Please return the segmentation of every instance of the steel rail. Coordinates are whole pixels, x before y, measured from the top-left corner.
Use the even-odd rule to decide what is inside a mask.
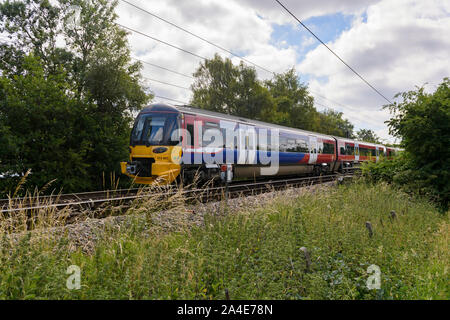
[[[92,206],[103,203],[122,201],[127,201],[151,197],[169,197],[177,194],[184,195],[197,195],[197,198],[202,198],[206,196],[207,198],[216,197],[227,190],[225,186],[201,188],[182,190],[177,190],[166,192],[145,192],[139,193],[140,189],[123,189],[119,191],[135,192],[135,194],[116,197],[112,197],[74,201],[59,203],[55,203],[24,207],[2,209],[0,213],[7,213],[45,209],[54,208],[74,207],[83,205]],[[236,183],[228,185],[228,194],[234,194],[268,190],[298,185],[303,185],[310,182],[317,182],[321,183],[333,181],[339,178],[346,177],[339,174],[329,175],[309,177],[290,178],[286,179],[260,181],[251,183]],[[73,195],[78,200],[80,195],[88,195],[112,193],[117,193],[118,190],[111,192],[111,189],[103,192],[93,191],[95,192],[87,192],[79,194],[66,194],[65,196]],[[15,198],[15,199],[23,202],[24,198]],[[9,204],[12,200],[7,199]],[[58,199],[58,195],[54,198]],[[38,200],[43,198],[37,198]]]

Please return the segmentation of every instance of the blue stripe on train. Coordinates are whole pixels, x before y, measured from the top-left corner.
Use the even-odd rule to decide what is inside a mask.
[[[232,159],[232,163],[235,164],[238,158],[238,149],[223,149],[222,151],[218,152],[213,156],[209,153],[189,152],[183,152],[183,160],[185,163],[196,164],[195,160],[199,159],[203,163],[207,163],[206,159],[207,160],[211,159],[215,159],[215,163],[229,163],[226,161],[228,152],[228,158]],[[279,156],[279,164],[294,164],[298,163],[303,160],[306,154],[298,152],[278,152]],[[256,151],[256,164],[261,164],[261,160],[266,159],[264,162],[267,164],[267,157],[271,157],[272,153],[276,153],[274,152]],[[184,160],[189,160],[190,158],[190,162]],[[212,161],[208,161],[210,163]]]

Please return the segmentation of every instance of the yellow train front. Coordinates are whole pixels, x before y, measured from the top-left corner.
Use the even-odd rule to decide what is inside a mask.
[[[135,121],[130,139],[130,157],[128,162],[121,162],[121,172],[133,178],[136,183],[143,184],[150,184],[156,182],[164,184],[171,183],[179,176],[181,169],[180,163],[182,152],[178,130],[180,128],[182,115],[177,109],[166,105],[156,104],[145,108],[140,112]]]

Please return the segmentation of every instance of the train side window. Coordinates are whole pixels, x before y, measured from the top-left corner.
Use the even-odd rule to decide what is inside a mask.
[[[290,152],[296,152],[296,143],[294,139],[288,139],[287,142],[287,151]]]
[[[299,152],[305,153],[309,153],[308,146],[306,141],[302,139],[297,139],[296,142],[296,151]]]
[[[287,146],[288,142],[286,137],[284,137],[280,136],[279,139],[279,151],[282,152],[286,152],[287,150]]]
[[[346,155],[346,151],[344,147],[340,147],[340,151],[341,155]]]
[[[214,143],[216,138],[215,136],[218,132],[222,133],[221,132],[219,128],[219,124],[218,123],[210,122],[205,122],[203,129],[203,134],[209,130],[214,130],[210,133],[215,135],[209,141],[202,139],[203,143],[202,144],[203,147],[205,147],[212,143]]]
[[[187,146],[194,146],[194,128],[193,124],[187,124],[187,132],[188,132],[190,136],[190,140],[187,140],[186,142]]]
[[[360,155],[363,156],[368,156],[369,154],[369,149],[362,147],[360,147]]]
[[[259,134],[257,135],[258,143],[258,150],[271,151],[271,135],[270,130],[266,130],[266,139],[260,139],[260,135]]]
[[[347,144],[346,147],[346,154],[349,155],[354,155],[354,147]]]
[[[334,144],[330,143],[324,142],[323,153],[326,154],[334,154]]]

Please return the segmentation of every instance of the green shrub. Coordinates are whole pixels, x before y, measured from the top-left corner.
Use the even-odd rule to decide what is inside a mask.
[[[363,176],[373,183],[382,182],[382,181],[393,184],[398,187],[400,187],[405,191],[419,196],[423,196],[431,200],[444,212],[448,210],[449,194],[449,186],[446,180],[448,175],[444,173],[440,174],[435,170],[426,166],[418,168],[407,151],[399,153],[393,160],[384,160],[377,163],[372,162],[363,164],[362,167]]]
[[[450,78],[445,78],[434,93],[426,93],[423,87],[416,90],[402,93],[397,95],[402,97],[403,101],[394,103],[388,106],[393,116],[387,123],[391,134],[402,139],[402,145],[405,150],[405,156],[399,161],[386,166],[395,167],[396,175],[388,177],[389,168],[380,169],[386,173],[387,180],[391,179],[397,182],[408,190],[412,190],[421,194],[428,194],[445,212],[448,208],[450,197],[450,152]]]

